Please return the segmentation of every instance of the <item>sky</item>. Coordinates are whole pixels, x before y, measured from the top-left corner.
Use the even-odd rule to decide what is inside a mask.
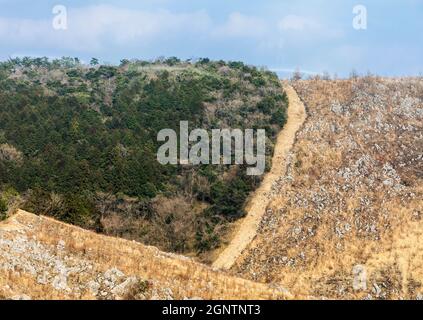
[[[176,56],[182,59],[208,57],[214,60],[235,60],[258,66],[264,66],[277,72],[282,76],[290,73],[297,68],[308,74],[328,72],[342,77],[347,76],[354,69],[363,74],[369,72],[385,76],[419,75],[423,73],[423,0],[189,0],[75,0],[71,1],[63,0],[0,0],[0,60],[20,56],[45,56],[53,58],[65,56],[80,57],[84,62],[95,56],[105,63],[117,63],[124,58],[151,59],[163,56]],[[358,16],[352,9],[358,5],[365,6],[367,25],[365,29],[354,29],[353,19]],[[56,5],[66,7],[66,21],[62,20],[63,11],[53,12]]]

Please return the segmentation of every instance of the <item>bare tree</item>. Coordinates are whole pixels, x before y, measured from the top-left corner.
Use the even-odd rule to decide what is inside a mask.
[[[324,71],[322,77],[322,79],[327,81],[330,80],[331,80],[331,78],[330,74],[326,71]]]
[[[302,79],[302,73],[301,73],[299,68],[297,67],[292,75],[291,80],[294,81],[298,81]]]
[[[359,76],[356,70],[355,69],[351,69],[353,70],[350,72],[350,79],[353,79],[354,80],[358,78]]]

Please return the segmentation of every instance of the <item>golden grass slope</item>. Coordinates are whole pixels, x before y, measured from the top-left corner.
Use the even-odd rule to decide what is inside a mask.
[[[331,81],[316,80],[295,82],[294,86],[307,108],[308,116],[306,123],[298,134],[288,171],[279,188],[279,196],[272,201],[262,219],[255,239],[236,262],[232,272],[255,281],[283,284],[292,294],[320,298],[355,299],[423,299],[423,246],[422,242],[423,222],[423,160],[423,82],[422,78],[384,79],[368,77],[363,79]]]
[[[100,235],[41,216],[19,210],[15,215],[0,224],[0,298],[15,299],[247,299],[282,299],[290,297],[283,289],[236,278],[197,263],[185,257],[164,253],[153,247],[148,247],[135,242]]]

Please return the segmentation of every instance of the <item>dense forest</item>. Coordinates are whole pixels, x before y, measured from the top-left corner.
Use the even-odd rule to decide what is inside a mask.
[[[261,177],[247,176],[245,167],[232,165],[164,166],[158,163],[156,154],[160,144],[157,140],[157,133],[163,128],[171,128],[178,132],[179,121],[189,121],[190,128],[214,128],[267,129],[267,154],[271,156],[276,135],[286,121],[287,99],[275,74],[237,62],[212,61],[205,59],[182,61],[176,58],[160,59],[153,61],[123,60],[119,66],[101,65],[93,58],[88,66],[75,57],[50,60],[46,58],[15,58],[0,64],[0,219],[6,217],[7,207],[19,206],[35,213],[48,215],[63,221],[108,234],[144,242],[168,251],[200,255],[218,246],[230,223],[244,215],[243,207],[250,192],[258,186]]]

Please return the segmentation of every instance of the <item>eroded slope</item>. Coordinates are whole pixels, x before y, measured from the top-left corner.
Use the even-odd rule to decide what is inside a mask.
[[[17,214],[0,224],[0,298],[33,299],[184,299],[188,298],[203,299],[280,299],[291,297],[281,289],[229,276],[221,272],[215,271],[190,259],[180,256],[164,253],[153,247],[147,247],[138,243],[100,235],[44,217],[31,214],[20,210]]]
[[[287,174],[279,187],[279,195],[270,205],[260,224],[258,235],[233,268],[233,272],[253,280],[274,283],[282,283],[293,293],[308,296],[338,298],[378,298],[382,299],[421,298],[423,293],[422,193],[423,107],[423,81],[419,79],[400,79],[394,80],[368,78],[348,81],[301,81],[294,84],[296,90],[307,106],[308,118],[304,128],[299,132]]]

